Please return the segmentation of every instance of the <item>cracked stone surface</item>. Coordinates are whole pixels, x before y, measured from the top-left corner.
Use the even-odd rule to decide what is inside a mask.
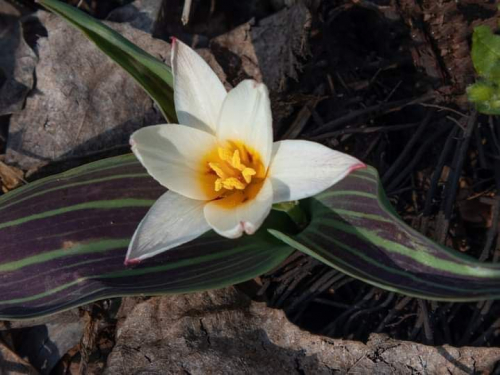
[[[153,102],[138,84],[80,33],[58,17],[45,12],[39,12],[39,19],[47,30],[48,37],[39,39],[37,47],[39,59],[36,69],[37,85],[28,96],[24,110],[13,115],[11,119],[7,149],[7,162],[25,169],[36,167],[51,161],[86,155],[91,152],[128,144],[128,138],[132,132],[146,125],[164,123],[161,113],[154,107]],[[170,61],[170,45],[127,24],[107,23],[112,27],[139,46],[164,61]]]
[[[231,84],[235,85],[243,79],[250,77],[265,83],[272,92],[279,92],[285,89],[287,78],[298,79],[298,72],[300,66],[299,60],[307,54],[307,38],[311,23],[311,15],[305,5],[301,1],[290,8],[286,8],[262,20],[257,24],[252,20],[227,33],[213,39],[211,43],[211,49],[226,73]]]
[[[232,287],[221,290],[201,293],[153,298],[137,303],[124,303],[120,313],[122,317],[117,330],[116,344],[108,359],[105,374],[261,374],[456,374],[489,373],[500,359],[500,348],[455,348],[447,346],[435,347],[390,339],[383,335],[373,334],[366,344],[347,340],[332,339],[312,334],[302,330],[289,322],[282,311],[269,308],[263,303],[253,301]]]

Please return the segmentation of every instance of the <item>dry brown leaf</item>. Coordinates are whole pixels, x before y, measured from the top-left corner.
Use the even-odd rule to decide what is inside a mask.
[[[0,186],[3,192],[5,193],[16,188],[25,183],[23,171],[17,168],[8,165],[0,161]]]

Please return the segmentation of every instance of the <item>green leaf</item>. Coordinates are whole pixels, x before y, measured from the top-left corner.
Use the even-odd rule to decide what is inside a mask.
[[[303,232],[295,236],[289,236],[278,230],[270,229],[269,232],[286,243],[336,269],[358,279],[387,290],[426,299],[448,301],[471,301],[487,299],[495,299],[500,297],[500,264],[483,263],[435,243],[407,225],[396,215],[386,197],[375,168],[356,171],[328,190],[303,202],[311,221],[309,225]]]
[[[223,287],[245,281],[267,272],[276,267],[295,250],[270,236],[264,228],[253,236],[244,236],[237,240],[230,240],[210,232],[191,242],[149,259],[132,268],[123,265],[128,245],[136,227],[149,208],[166,190],[150,177],[132,154],[101,160],[61,174],[34,182],[0,197],[0,313],[0,319],[23,319],[43,316],[99,299],[119,296],[193,292]],[[283,227],[285,214],[276,212],[265,221],[266,226]]]
[[[500,87],[494,83],[486,81],[480,81],[472,85],[467,88],[468,100],[476,104],[476,109],[480,112],[485,114],[494,115],[500,115]]]
[[[38,2],[46,8],[64,19],[80,31],[100,49],[124,69],[133,77],[158,105],[168,122],[177,122],[173,98],[173,80],[171,68],[137,46],[109,27],[74,7],[56,0],[39,0]]]
[[[479,26],[474,29],[473,38],[472,51],[471,53],[474,66],[477,73],[482,77],[497,83],[498,84],[500,80],[500,36],[495,35],[489,27],[482,25],[484,26]]]
[[[479,26],[474,29],[471,55],[475,69],[481,80],[467,88],[468,99],[476,105],[476,109],[481,113],[492,115],[500,115],[500,36],[494,34],[489,26]]]

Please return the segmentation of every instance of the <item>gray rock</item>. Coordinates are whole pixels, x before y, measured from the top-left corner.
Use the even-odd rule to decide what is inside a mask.
[[[297,71],[300,67],[299,59],[307,54],[307,45],[308,35],[311,24],[311,14],[301,1],[290,8],[286,8],[262,20],[257,25],[252,21],[246,23],[225,34],[214,39],[211,44],[212,51],[228,76],[230,83],[234,85],[245,78],[252,77],[265,83],[272,92],[284,91],[287,78],[298,79]]]
[[[25,109],[11,117],[6,162],[27,169],[43,165],[50,161],[86,155],[91,152],[128,144],[128,138],[132,132],[146,125],[166,122],[149,97],[133,79],[83,36],[81,32],[74,29],[60,18],[45,12],[39,12],[39,19],[48,31],[48,37],[39,39],[38,44],[39,61],[36,67],[37,86],[27,98]],[[140,47],[164,61],[170,61],[170,45],[164,41],[153,39],[150,35],[127,24],[112,24],[108,24]]]
[[[221,290],[201,293],[153,298],[135,305],[127,304],[117,331],[116,344],[108,359],[105,374],[233,374],[330,374],[334,373],[345,374],[466,374],[492,371],[496,361],[500,360],[500,348],[454,348],[447,346],[433,347],[390,339],[383,335],[372,335],[367,344],[346,340],[332,339],[305,332],[289,322],[282,311],[269,308],[263,303],[254,302],[233,288],[227,288]]]
[[[153,31],[162,7],[162,1],[156,0],[136,0],[131,3],[114,10],[108,15],[107,20],[114,22],[127,23],[133,27],[151,34]]]

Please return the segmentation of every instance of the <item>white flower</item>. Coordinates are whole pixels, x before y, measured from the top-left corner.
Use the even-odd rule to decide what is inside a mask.
[[[365,165],[353,157],[330,149],[320,144],[301,140],[286,140],[273,143],[272,120],[268,91],[265,85],[246,79],[228,93],[216,75],[202,58],[186,45],[174,39],[172,46],[172,65],[174,81],[174,100],[179,123],[150,126],[136,131],[131,137],[132,150],[153,178],[169,189],[153,206],[137,228],[128,250],[126,264],[136,263],[194,239],[211,229],[228,238],[237,238],[245,232],[251,235],[259,228],[269,213],[273,203],[303,199],[319,193],[345,177],[348,173]]]

